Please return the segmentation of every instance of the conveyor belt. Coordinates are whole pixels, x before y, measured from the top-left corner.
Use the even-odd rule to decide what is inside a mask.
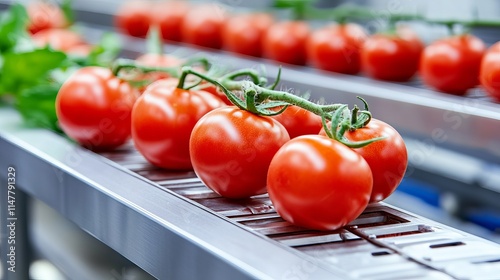
[[[159,187],[187,198],[225,217],[266,238],[270,238],[343,270],[353,278],[368,279],[446,279],[445,275],[460,279],[487,279],[493,275],[500,275],[500,247],[445,228],[432,222],[424,220],[381,203],[370,205],[361,216],[343,229],[330,232],[323,232],[305,229],[286,222],[275,212],[267,194],[239,201],[222,198],[204,185],[193,172],[176,173],[158,169],[150,164],[130,145],[118,151],[100,154],[154,183]],[[468,269],[459,269],[462,265]]]
[[[356,220],[341,230],[329,232],[312,231],[291,225],[276,214],[267,196],[263,195],[242,201],[223,199],[204,186],[192,172],[171,172],[159,169],[146,162],[130,144],[112,152],[97,154],[84,149],[53,133],[43,130],[24,128],[18,114],[8,109],[0,109],[0,170],[7,170],[7,166],[15,166],[18,174],[17,181],[20,190],[46,203],[68,219],[159,279],[219,279],[223,278],[296,279],[497,279],[500,274],[500,245],[473,236],[382,203],[372,205]],[[5,180],[5,173],[0,173],[0,179]]]

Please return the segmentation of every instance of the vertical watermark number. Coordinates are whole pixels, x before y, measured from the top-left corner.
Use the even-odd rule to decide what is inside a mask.
[[[8,230],[7,243],[8,250],[7,251],[7,267],[8,271],[12,272],[16,272],[16,224],[17,220],[16,211],[16,171],[14,167],[8,167],[7,170],[7,209],[7,213],[6,226]]]

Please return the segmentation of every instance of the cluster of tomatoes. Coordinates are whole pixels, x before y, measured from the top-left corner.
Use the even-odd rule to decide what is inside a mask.
[[[222,196],[233,199],[243,199],[268,192],[277,211],[285,219],[297,225],[320,230],[332,230],[344,226],[357,217],[369,203],[383,200],[395,190],[404,175],[407,163],[407,152],[403,140],[396,130],[386,123],[376,119],[357,129],[347,129],[340,135],[341,141],[327,137],[337,133],[338,127],[324,129],[322,117],[302,108],[299,96],[279,114],[275,115],[284,106],[283,102],[271,108],[268,101],[243,108],[246,93],[243,88],[253,88],[279,97],[290,93],[271,90],[269,85],[262,85],[263,78],[253,76],[252,82],[235,79],[246,71],[227,73],[222,77],[211,77],[209,69],[194,66],[188,70],[180,71],[189,60],[159,53],[147,53],[128,63],[140,71],[131,73],[118,69],[119,59],[113,68],[90,66],[80,68],[65,81],[58,92],[55,104],[59,125],[66,135],[85,147],[94,150],[114,149],[132,139],[137,150],[153,165],[170,170],[193,170],[207,186]],[[63,32],[68,23],[37,24],[35,19],[41,17],[31,16],[33,38],[51,32]],[[43,42],[68,53],[72,51],[63,44],[72,40],[62,40],[49,39]],[[384,138],[368,145],[346,146],[345,142],[358,143],[378,137]],[[268,112],[269,116],[255,112],[255,106],[265,106],[259,112]],[[171,71],[142,71],[159,67]],[[337,108],[338,116],[350,115]],[[169,5],[186,5],[182,2],[169,2]],[[76,46],[87,46],[83,39]],[[205,12],[194,18],[201,19]],[[309,102],[310,106],[322,107]]]
[[[87,55],[91,52],[92,46],[86,42],[82,36],[76,32],[68,28],[71,24],[66,18],[63,12],[59,6],[47,2],[35,1],[28,3],[27,8],[29,22],[27,28],[35,45],[42,47],[49,45],[54,49],[62,51],[69,54],[80,55]]]
[[[140,78],[157,80],[140,90],[135,88],[114,69],[99,67],[84,67],[73,74],[61,87],[56,100],[56,109],[60,127],[68,136],[84,146],[94,150],[112,149],[123,144],[131,137],[136,148],[153,165],[170,170],[194,170],[200,179],[210,188],[222,196],[234,199],[242,199],[268,192],[279,214],[292,223],[313,229],[332,230],[343,226],[356,218],[369,203],[383,200],[395,190],[404,175],[407,163],[407,151],[402,138],[391,126],[379,120],[373,119],[364,127],[346,131],[343,137],[348,141],[357,142],[380,137],[386,138],[362,147],[351,148],[334,139],[325,136],[322,118],[298,106],[287,107],[282,113],[275,116],[259,115],[223,101],[221,94],[227,98],[228,91],[224,86],[224,81],[208,78],[197,87],[186,86],[194,82],[193,77],[172,77],[163,72],[146,74]],[[164,55],[172,67],[178,67],[179,58]],[[207,82],[215,83],[220,90],[208,92],[202,88],[215,88]],[[237,83],[246,83],[247,89],[249,81],[231,81],[233,89]],[[264,90],[257,80],[252,86]],[[136,61],[138,69],[145,64]],[[279,95],[290,93],[275,91]]]
[[[192,44],[217,49],[223,49],[237,53],[258,57],[262,56],[279,62],[300,65],[308,64],[322,70],[348,74],[356,74],[361,72],[370,77],[382,80],[402,82],[411,80],[418,72],[424,84],[439,91],[456,95],[465,95],[467,91],[481,83],[486,90],[495,100],[500,101],[500,69],[495,62],[499,47],[492,47],[485,56],[487,48],[481,40],[470,34],[457,35],[442,39],[425,46],[415,33],[407,28],[397,28],[389,32],[376,34],[369,36],[361,26],[353,23],[330,25],[312,31],[306,21],[275,21],[271,15],[262,13],[229,15],[221,6],[214,5],[190,6],[184,1],[164,1],[153,4],[146,1],[126,3],[117,13],[116,24],[122,30],[132,36],[145,37],[151,24],[159,26],[165,40],[180,41]]]

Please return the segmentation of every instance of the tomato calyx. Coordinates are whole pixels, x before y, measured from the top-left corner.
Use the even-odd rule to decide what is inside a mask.
[[[362,98],[358,96],[356,97],[363,102],[364,106],[364,110],[360,110],[358,106],[356,105],[355,104],[351,114],[351,124],[350,129],[351,131],[367,126],[370,121],[372,117],[371,113],[369,110],[368,104],[365,99]]]
[[[295,105],[312,112],[322,117],[323,125],[328,136],[351,148],[357,148],[362,147],[385,138],[379,137],[362,141],[353,142],[347,139],[344,135],[347,130],[355,130],[365,126],[371,121],[371,114],[368,109],[368,104],[363,98],[357,97],[364,103],[364,110],[360,110],[356,105],[351,112],[346,104],[338,104],[320,105],[312,102],[304,98],[285,91],[273,90],[279,82],[281,72],[281,68],[278,73],[277,78],[273,84],[266,86],[267,80],[260,77],[256,71],[251,69],[245,69],[232,72],[227,74],[221,78],[215,79],[205,74],[196,71],[189,67],[183,67],[179,83],[180,87],[188,75],[194,75],[218,87],[227,97],[232,103],[240,109],[248,111],[256,115],[273,116],[283,113],[290,105]],[[238,96],[231,91],[236,90],[243,92],[242,98]],[[327,125],[327,119],[331,121],[332,125],[330,129]],[[236,80],[242,77],[247,77],[247,80]]]
[[[213,70],[208,59],[204,57],[193,57],[187,60],[179,66],[164,67],[143,65],[138,63],[134,60],[128,59],[117,59],[111,68],[113,75],[125,80],[135,87],[143,87],[149,84],[151,81],[138,78],[144,74],[158,72],[167,74],[171,77],[175,78],[179,78],[181,74],[182,67],[189,66],[195,66],[200,65],[202,69],[208,70],[206,69]],[[122,76],[122,72],[125,72]],[[215,71],[211,73],[215,73]],[[191,86],[193,87],[197,85]]]
[[[351,148],[360,148],[368,145],[377,141],[385,139],[387,137],[377,137],[366,140],[360,141],[351,141],[347,139],[344,135],[348,129],[352,131],[358,128],[364,127],[368,124],[371,119],[371,114],[367,111],[362,111],[360,119],[358,115],[360,109],[355,106],[351,114],[348,114],[349,110],[347,105],[342,105],[339,109],[334,112],[331,119],[331,125],[328,124],[325,116],[323,114],[322,119],[323,127],[327,136]],[[359,99],[363,100],[362,98],[358,97]],[[358,118],[355,121],[354,118]]]
[[[371,118],[366,101],[358,97],[364,104],[365,109],[361,110],[355,105],[351,112],[345,104],[332,104],[320,105],[286,91],[274,90],[280,81],[281,73],[280,67],[275,81],[269,85],[267,79],[261,76],[259,72],[253,69],[240,69],[221,76],[218,68],[210,67],[208,60],[201,58],[186,61],[182,67],[152,67],[139,65],[134,61],[120,59],[113,67],[113,74],[118,75],[122,69],[137,69],[143,73],[154,72],[165,72],[179,79],[177,88],[187,90],[197,87],[202,87],[209,83],[218,88],[227,98],[231,103],[240,109],[262,116],[273,116],[281,114],[291,105],[300,107],[322,117],[325,130],[330,138],[334,139],[351,148],[362,147],[383,138],[376,138],[358,142],[349,141],[343,134],[348,130],[354,130],[366,126]],[[208,71],[202,72],[191,67],[200,62]],[[200,78],[192,84],[186,85],[189,74]],[[326,125],[327,120],[331,120],[334,129],[329,129]],[[346,110],[351,113],[346,115]]]

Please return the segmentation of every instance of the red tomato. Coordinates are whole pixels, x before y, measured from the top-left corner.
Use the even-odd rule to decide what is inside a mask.
[[[264,38],[263,47],[264,55],[268,58],[272,59],[276,61],[291,64],[302,65],[306,63],[306,41],[310,32],[307,23],[298,21],[290,21],[288,22],[280,22],[275,24],[268,29]]]
[[[186,90],[177,88],[168,80],[159,80],[148,86],[145,91],[137,101],[132,110],[132,135],[135,145],[139,151],[148,161],[157,166],[164,168],[181,170],[192,169],[192,166],[189,153],[189,139],[192,130],[196,123],[203,115],[216,108],[223,106],[223,102],[220,99],[209,93],[204,91]]]
[[[334,230],[346,225],[360,215],[367,206],[372,188],[372,175],[369,166],[361,156],[346,146],[332,139],[318,135],[308,135],[295,138],[286,143],[276,154],[270,163],[267,181],[269,195],[277,212],[286,220],[294,224],[308,228],[320,230]]]
[[[50,4],[45,2],[38,1],[36,2],[31,2],[27,7],[27,11],[29,20],[28,27],[28,31],[33,34],[34,34],[42,30],[56,28],[65,28],[68,24],[62,11],[58,6]]]
[[[32,35],[32,39],[37,46],[41,47],[49,45],[54,49],[66,52],[71,50],[78,46],[85,45],[87,44],[82,37],[75,32],[67,29],[46,29]]]
[[[157,4],[155,11],[156,13],[156,21],[159,26],[163,39],[167,40],[176,41],[181,41],[182,39],[181,30],[184,17],[188,12],[190,8],[186,2],[180,1],[162,1]]]
[[[120,8],[117,12],[115,18],[115,24],[120,30],[126,34],[131,36],[145,38],[149,30],[150,25],[156,24],[155,19],[153,14],[152,3],[151,1],[143,1],[136,0],[134,1],[126,1]]]
[[[200,46],[218,49],[222,48],[222,30],[225,19],[224,12],[219,6],[214,4],[212,5],[205,5],[194,8],[187,13],[183,21],[181,30],[182,38],[184,42]]]
[[[398,28],[397,34],[376,34],[368,38],[363,45],[361,53],[361,62],[364,72],[369,76],[376,79],[394,81],[406,81],[412,78],[418,70],[420,58],[424,45],[412,31],[406,28]]]
[[[376,119],[372,119],[368,125],[354,131],[347,131],[344,136],[349,140],[354,141],[362,141],[384,136],[388,138],[370,144],[364,147],[353,149],[364,158],[369,165],[372,172],[373,180],[373,188],[370,199],[370,203],[381,201],[388,197],[396,189],[403,178],[407,167],[408,159],[406,146],[402,137],[393,127],[386,123]],[[324,129],[319,134],[325,135]]]
[[[178,66],[182,64],[183,60],[180,59],[174,56],[165,54],[158,54],[149,53],[139,56],[136,60],[139,64],[147,66],[160,67],[169,67]]]
[[[348,74],[355,74],[359,72],[361,67],[360,58],[360,51],[363,43],[367,36],[362,27],[356,24],[344,24],[340,25],[328,26],[327,27],[314,31],[307,41],[307,55],[312,65],[322,70],[330,71]]]
[[[171,67],[180,66],[183,62],[182,60],[174,56],[165,54],[158,54],[149,53],[139,56],[136,60],[136,62],[141,65],[153,67]],[[152,82],[157,80],[169,78],[171,76],[167,73],[163,72],[153,72],[142,75],[139,79],[142,80],[148,80]],[[140,89],[141,93],[146,88],[144,87]]]
[[[490,48],[482,60],[480,71],[480,80],[482,85],[488,94],[492,97],[498,102],[500,102],[500,42],[498,42]]]
[[[227,105],[233,105],[233,104],[227,97],[224,92],[218,89],[218,87],[208,83],[203,83],[203,81],[200,87],[201,89],[210,93],[218,97]]]
[[[479,74],[481,61],[486,49],[485,45],[478,37],[468,34],[451,37],[437,41],[426,47],[421,57],[420,66],[420,72],[423,82],[427,85],[441,91],[452,94],[459,95],[464,95],[468,89],[475,87],[479,82]]]
[[[228,50],[236,53],[258,57],[262,55],[262,44],[264,35],[267,30],[273,23],[273,17],[267,14],[260,13],[258,14],[236,15],[229,19],[224,26],[224,29],[222,33],[224,47]]]
[[[321,117],[297,106],[289,106],[284,112],[280,114],[272,117],[281,123],[287,130],[291,139],[302,135],[313,134],[317,134],[322,127],[322,121]]]
[[[75,72],[62,86],[58,93],[56,100],[56,110],[60,126],[67,135],[89,149],[108,149],[116,147],[122,144],[130,137],[131,115],[132,108],[138,94],[129,84],[114,76],[110,69],[99,67],[84,67]]]
[[[255,115],[247,111],[241,110],[233,106],[216,109],[204,116],[194,127],[190,140],[191,158],[194,170],[200,179],[210,188],[222,196],[230,198],[245,198],[266,192],[266,180],[269,164],[273,156],[283,144],[290,140],[285,128],[272,118]]]

